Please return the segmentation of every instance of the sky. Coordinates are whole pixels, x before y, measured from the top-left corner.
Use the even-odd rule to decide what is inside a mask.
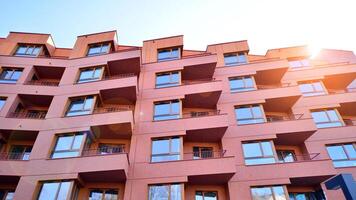
[[[205,50],[208,44],[242,40],[248,40],[251,54],[264,54],[268,49],[301,45],[309,45],[314,49],[325,48],[349,50],[356,52],[356,0],[174,0],[84,0],[1,0],[0,25],[0,37],[6,37],[9,31],[51,33],[57,47],[73,47],[77,35],[113,30],[117,30],[119,43],[125,45],[142,45],[142,40],[178,35],[184,35],[184,49]]]

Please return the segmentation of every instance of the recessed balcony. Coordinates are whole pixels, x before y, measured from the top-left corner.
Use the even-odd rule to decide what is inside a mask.
[[[33,72],[32,70],[31,72],[32,76],[30,80],[26,81],[25,84],[29,85],[48,86],[58,86],[63,75],[65,68],[63,67],[43,66],[34,66]]]
[[[38,133],[39,132],[31,131],[24,131],[4,130],[0,130],[0,160],[29,160],[33,145],[37,137]]]
[[[13,107],[10,111],[7,116],[9,118],[33,119],[45,119],[48,110],[53,98],[53,96],[41,95],[31,95],[19,94],[16,100],[15,101],[15,106],[17,103],[17,106]]]

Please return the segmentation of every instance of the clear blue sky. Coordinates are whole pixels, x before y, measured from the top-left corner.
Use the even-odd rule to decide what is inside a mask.
[[[248,39],[252,53],[264,54],[267,49],[296,45],[310,44],[317,47],[334,48],[356,51],[356,14],[355,10],[356,4],[355,0],[260,0],[126,0],[6,0],[2,0],[0,16],[0,37],[6,37],[9,31],[17,31],[51,33],[57,47],[72,47],[77,35],[118,29],[119,43],[130,45],[141,45],[143,40],[175,35],[184,34],[185,48],[205,50],[207,44]]]

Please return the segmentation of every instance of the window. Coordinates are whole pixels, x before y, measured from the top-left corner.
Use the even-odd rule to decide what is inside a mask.
[[[158,61],[162,61],[171,60],[179,59],[180,55],[180,48],[176,47],[177,48],[164,49],[158,50],[158,58],[157,56]]]
[[[317,200],[322,198],[317,198],[317,196],[313,193],[315,192],[305,192],[301,193],[299,192],[297,193],[289,193],[289,199],[292,200]],[[323,197],[322,199],[324,199]]]
[[[218,200],[218,197],[217,192],[205,191],[196,191],[195,198],[195,200]]]
[[[19,78],[20,78],[22,71],[22,69],[12,68],[3,68],[0,75],[0,83],[16,83]]]
[[[289,61],[289,64],[292,69],[297,69],[301,68],[310,67],[310,65],[309,60],[305,59],[301,59],[303,60],[299,60]]]
[[[254,200],[287,200],[286,194],[285,190],[283,186],[268,186],[266,187],[257,187],[251,188],[252,198]]]
[[[323,109],[325,110],[313,111],[311,114],[315,123],[316,123],[317,128],[321,128],[336,127],[343,126],[343,124],[336,110],[337,109]]]
[[[12,190],[0,190],[0,200],[13,200],[14,196],[14,191]]]
[[[163,120],[176,119],[180,118],[180,101],[178,100],[170,100],[172,101],[156,102],[154,106],[154,120],[156,121]]]
[[[247,58],[244,52],[240,52],[238,53],[232,53],[224,54],[224,62],[226,66],[231,66],[235,65],[246,64],[247,62]]]
[[[10,156],[9,154],[10,159],[19,160],[29,160],[29,158],[32,148],[32,146],[16,145],[15,145],[11,147],[10,152]]]
[[[15,53],[15,56],[28,56],[35,57],[39,55],[42,51],[42,46],[40,45],[30,45],[22,44],[24,45],[19,45]]]
[[[299,84],[299,87],[304,97],[305,96],[313,96],[322,95],[326,94],[326,92],[321,81],[315,81],[317,82],[312,82]]]
[[[180,85],[180,72],[178,71],[173,71],[175,72],[171,72],[157,73],[156,76],[156,88],[159,88],[168,87]]]
[[[99,148],[100,154],[108,154],[123,153],[124,151],[124,145],[122,144],[99,144]]]
[[[294,151],[292,150],[277,150],[278,161],[282,163],[289,162],[294,162],[296,161],[296,157]]]
[[[165,185],[153,185],[149,186],[149,200],[182,200],[182,193],[183,189],[181,184],[169,184]]]
[[[89,50],[88,48],[87,56],[91,56],[105,54],[109,52],[110,48],[110,43],[99,43],[97,44],[93,44],[89,45]]]
[[[333,161],[334,166],[337,167],[347,167],[356,166],[356,145],[355,143],[351,143],[349,144],[341,144],[337,145],[327,146],[327,150],[330,157]]]
[[[90,68],[85,68],[80,70],[80,74],[77,83],[81,83],[94,81],[99,80],[102,78],[103,72],[103,67],[92,67]]]
[[[91,114],[94,106],[95,101],[95,97],[93,96],[86,96],[88,97],[73,98],[70,103],[66,116],[75,116],[82,115]]]
[[[56,182],[46,182],[42,184],[38,198],[38,200],[65,200],[76,199],[76,194],[77,194],[75,190],[76,186],[74,185],[74,181],[58,181]]]
[[[93,189],[92,191],[91,189],[89,196],[89,200],[118,200],[118,190],[112,189]]]
[[[253,165],[266,164],[275,163],[275,158],[273,149],[271,141],[264,141],[260,142],[246,143],[242,144],[245,161],[246,165]]]
[[[182,138],[176,137],[172,137],[174,138],[157,139],[153,140],[152,143],[152,151],[151,162],[160,162],[167,161],[180,160],[181,139]]]
[[[249,105],[247,106],[239,106],[235,108],[235,112],[237,120],[237,123],[240,125],[247,124],[264,123],[265,121],[263,111],[261,106],[259,105]]]
[[[2,109],[6,102],[6,98],[4,97],[0,97],[0,111]]]
[[[52,158],[59,158],[76,157],[80,155],[80,151],[84,140],[84,134],[80,133],[81,134],[70,134],[66,135],[58,136],[54,150],[52,154]]]
[[[193,159],[197,159],[212,158],[214,157],[213,153],[213,148],[211,147],[193,147]]]
[[[237,77],[229,78],[230,88],[231,91],[234,92],[242,92],[247,91],[256,90],[255,84],[253,79],[252,76],[247,76],[243,77]]]

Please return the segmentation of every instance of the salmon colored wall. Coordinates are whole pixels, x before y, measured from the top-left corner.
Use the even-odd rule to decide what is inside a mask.
[[[173,47],[183,47],[183,36],[175,36],[173,37],[163,38],[151,40],[148,40],[143,42],[142,53],[142,63],[146,63],[157,62],[157,50],[159,49]]]
[[[102,42],[113,42],[114,46],[115,47],[111,47],[114,49],[116,48],[117,40],[117,35],[116,31],[110,31],[108,32],[104,32],[102,33],[85,35],[77,37],[77,38],[76,42],[72,51],[71,50],[70,58],[76,58],[85,57],[88,49],[88,45],[90,44]]]
[[[242,41],[233,42],[218,44],[212,45],[208,45],[207,48],[207,52],[214,53],[218,55],[217,58],[217,67],[221,67],[224,66],[224,54],[227,53],[243,52],[247,52],[249,51],[249,47],[247,41],[246,40]]]

